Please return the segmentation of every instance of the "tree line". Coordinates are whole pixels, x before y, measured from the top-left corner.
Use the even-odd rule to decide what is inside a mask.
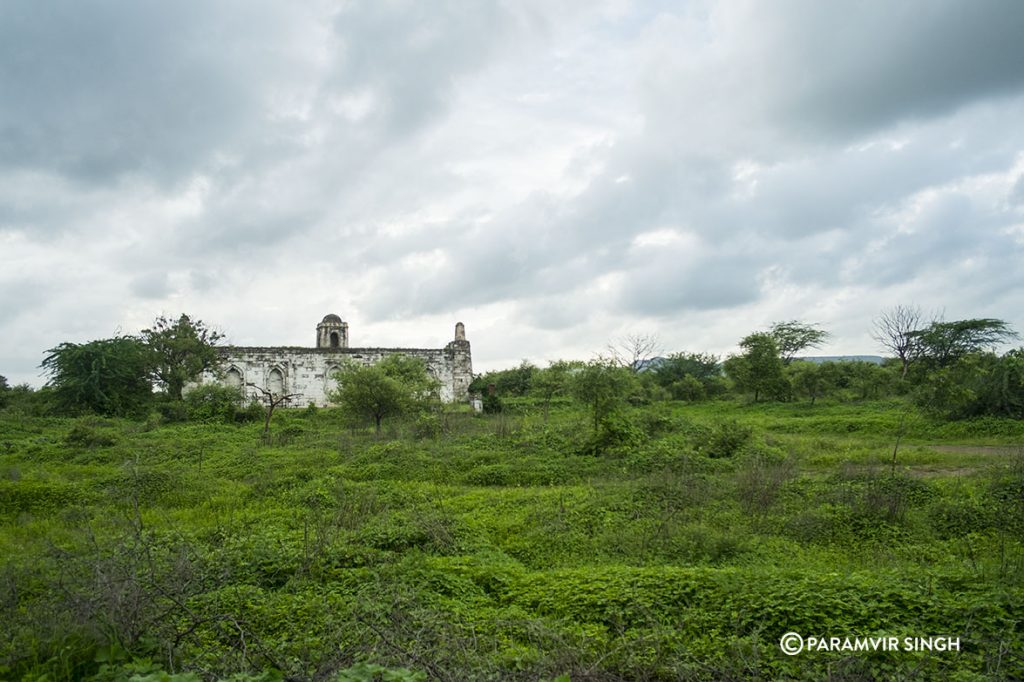
[[[48,350],[40,366],[49,379],[43,388],[35,392],[27,385],[13,387],[0,375],[0,407],[41,415],[98,415],[140,418],[156,412],[164,421],[211,420],[238,422],[263,420],[266,435],[275,409],[293,402],[300,395],[275,392],[250,382],[242,389],[211,383],[198,383],[205,373],[217,376],[222,369],[219,345],[225,335],[185,313],[176,318],[159,315],[151,326],[134,335],[128,334],[81,343],[64,342]],[[439,405],[439,385],[420,358],[392,354],[373,366],[345,362],[335,376],[338,385],[328,398],[354,420],[370,422],[379,434],[385,419],[405,414],[427,412]]]
[[[995,348],[1020,337],[1007,322],[990,317],[948,321],[934,317],[928,320],[917,306],[899,305],[884,311],[873,321],[873,336],[890,357],[882,364],[852,360],[813,362],[799,359],[802,353],[822,346],[832,335],[820,326],[796,320],[778,322],[739,340],[739,352],[724,358],[714,354],[682,351],[663,354],[656,336],[637,334],[620,339],[591,361],[559,360],[542,369],[527,361],[514,368],[478,375],[469,389],[483,397],[485,411],[498,412],[507,398],[530,398],[537,401],[546,416],[553,402],[570,399],[588,407],[596,435],[623,405],[665,400],[700,401],[726,398],[765,401],[861,400],[904,395],[926,410],[950,419],[989,415],[1024,419],[1024,348],[997,354]],[[264,387],[251,385],[255,400],[245,400],[247,392],[211,384],[185,391],[205,372],[217,373],[221,358],[217,345],[225,335],[184,314],[177,318],[161,316],[137,335],[123,335],[82,343],[64,342],[49,350],[40,365],[49,378],[43,389],[35,392],[27,386],[12,387],[0,376],[0,405],[45,414],[89,414],[135,417],[156,411],[169,420],[192,418],[238,421],[264,419],[266,431],[274,409],[296,396],[274,395]],[[372,424],[379,434],[384,420],[403,414],[427,414],[439,410],[438,385],[421,361],[403,356],[392,356],[373,366],[346,364],[337,375],[338,387],[328,398],[357,420]]]
[[[543,369],[527,361],[512,369],[486,373],[475,380],[471,389],[485,394],[485,407],[498,411],[502,397],[531,397],[546,405],[557,396],[582,398],[595,383],[589,375],[597,371],[622,377],[616,388],[620,399],[636,402],[664,400],[700,401],[724,398],[744,398],[755,402],[805,400],[812,404],[823,398],[861,400],[905,395],[927,411],[951,419],[990,415],[1024,419],[1024,348],[997,354],[996,348],[1020,337],[1005,320],[990,318],[956,320],[926,319],[918,307],[902,305],[883,311],[873,322],[873,336],[890,357],[881,364],[854,359],[819,362],[799,359],[809,349],[820,348],[832,335],[818,325],[795,320],[776,322],[765,330],[752,332],[739,340],[739,352],[724,358],[715,354],[681,351],[662,355],[653,335],[632,335],[608,346],[607,351],[589,362],[555,362]]]

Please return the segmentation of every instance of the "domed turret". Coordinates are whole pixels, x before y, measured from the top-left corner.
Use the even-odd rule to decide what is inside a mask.
[[[317,326],[317,348],[348,348],[348,324],[335,314],[327,314]]]

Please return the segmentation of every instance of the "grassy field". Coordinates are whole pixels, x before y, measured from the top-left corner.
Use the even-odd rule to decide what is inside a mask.
[[[570,404],[557,404],[548,416],[530,401],[513,402],[502,415],[453,414],[390,427],[384,438],[348,428],[333,410],[293,410],[275,415],[271,438],[261,439],[260,426],[0,416],[0,678],[33,680],[518,679],[624,680],[729,679],[1024,679],[1024,424],[1015,421],[935,422],[895,400],[844,404],[657,404],[631,409],[600,454],[592,454],[588,417]],[[780,651],[779,638],[788,631],[810,636],[960,637],[960,651],[807,651],[791,657]]]

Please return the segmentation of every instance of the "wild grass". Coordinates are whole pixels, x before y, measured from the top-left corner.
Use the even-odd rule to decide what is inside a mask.
[[[953,425],[933,422],[899,401],[827,405],[663,404],[635,407],[624,417],[630,439],[592,455],[586,415],[564,402],[547,413],[529,401],[511,401],[504,415],[448,414],[432,430],[414,422],[389,425],[382,437],[348,427],[333,410],[277,413],[270,439],[261,439],[261,426],[0,417],[0,628],[0,678],[111,680],[189,672],[205,679],[351,679],[360,664],[384,666],[395,679],[546,679],[567,673],[573,680],[821,678],[842,679],[903,678],[1000,679],[1024,676],[1021,612],[1024,605],[1024,457],[1014,445],[1024,442],[1021,422],[995,420]],[[809,634],[958,635],[963,643],[959,654],[781,654],[777,639],[788,630]],[[904,434],[893,465],[894,441],[903,414]]]

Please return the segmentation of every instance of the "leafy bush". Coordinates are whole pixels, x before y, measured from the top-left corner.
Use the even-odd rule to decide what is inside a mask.
[[[108,415],[128,416],[141,414],[153,399],[152,387],[149,380],[151,357],[142,341],[133,336],[121,336],[81,344],[63,343],[49,350],[41,365],[50,378],[48,384],[53,390],[54,403],[57,410],[65,414],[94,413]]]
[[[77,421],[65,438],[65,442],[74,446],[92,448],[112,447],[118,443],[118,437],[112,430],[103,428],[90,421]]]
[[[930,525],[939,537],[947,539],[962,537],[970,533],[984,532],[996,526],[996,520],[993,509],[985,506],[976,500],[967,499],[965,500],[940,500],[931,505],[928,511]]]
[[[187,421],[190,417],[188,406],[182,401],[164,401],[156,403],[155,407],[156,411],[159,416],[162,423],[179,423]]]
[[[754,428],[740,424],[737,420],[715,422],[704,434],[703,442],[698,442],[697,451],[711,458],[732,458],[745,446],[752,441]]]
[[[243,408],[243,396],[237,388],[215,384],[204,384],[193,388],[184,394],[184,404],[187,410],[188,418],[197,421],[219,421],[229,423],[236,420],[236,416]]]
[[[581,442],[580,454],[600,454],[614,449],[627,448],[640,444],[647,438],[641,426],[629,415],[621,412],[612,412],[603,416],[600,421],[596,432]]]

